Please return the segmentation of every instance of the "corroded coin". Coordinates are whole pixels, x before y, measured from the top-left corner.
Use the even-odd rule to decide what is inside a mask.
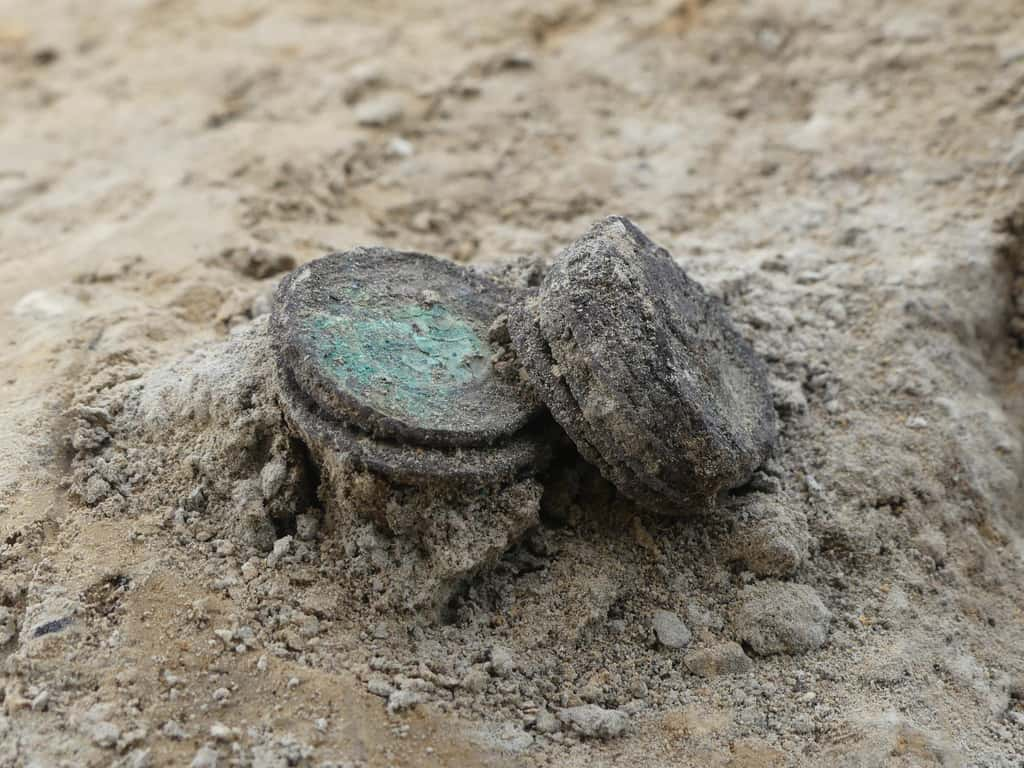
[[[484,446],[444,448],[403,444],[376,438],[331,417],[297,385],[291,372],[278,362],[278,387],[284,415],[291,428],[308,446],[329,483],[340,484],[342,476],[354,470],[373,472],[395,483],[426,485],[434,483],[477,484],[478,491],[485,492],[496,484],[508,483],[519,477],[533,474],[548,461],[548,450],[533,432],[525,430],[500,443]]]
[[[513,299],[512,291],[470,271],[427,255],[380,248],[361,248],[320,258],[291,273],[279,288],[272,320],[279,355],[298,387],[332,418],[343,420],[372,435],[426,446],[483,446],[514,434],[526,424],[537,407],[510,382],[498,378],[492,369],[488,327]]]
[[[721,304],[686,275],[665,250],[653,244],[628,218],[612,217],[599,222],[558,257],[534,298],[509,310],[509,330],[518,355],[538,393],[583,454],[625,493],[643,504],[668,514],[680,513],[690,503],[744,483],[767,456],[776,438],[776,422],[764,363],[731,324]]]

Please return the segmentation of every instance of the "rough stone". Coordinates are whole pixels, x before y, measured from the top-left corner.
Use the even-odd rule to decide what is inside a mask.
[[[740,603],[733,620],[738,636],[757,654],[763,656],[782,653],[797,655],[820,648],[827,640],[831,614],[813,588],[807,585],[773,581],[767,581],[744,588],[740,595]]]
[[[409,710],[426,701],[426,698],[423,693],[409,690],[398,690],[389,695],[387,705],[387,710],[391,715]]]
[[[262,248],[244,247],[231,247],[222,252],[221,256],[231,267],[244,276],[261,280],[292,269],[296,266],[295,257],[290,254],[274,252]]]
[[[175,741],[180,741],[187,738],[187,734],[179,723],[174,720],[169,720],[162,726],[161,731],[164,736]]]
[[[381,678],[373,678],[367,682],[367,690],[372,694],[384,698],[388,698],[395,691],[394,687],[388,680]]]
[[[754,499],[744,506],[735,529],[729,539],[729,558],[740,561],[746,569],[761,577],[783,577],[793,574],[808,558],[811,539],[804,513],[794,509],[787,503],[763,494],[755,494]]]
[[[460,686],[467,691],[474,693],[478,693],[486,689],[490,682],[489,676],[483,665],[473,665],[466,673],[460,682]]]
[[[753,662],[745,653],[740,645],[732,641],[727,641],[707,648],[695,650],[685,656],[684,661],[687,668],[694,674],[707,678],[732,674],[743,674],[750,671],[753,666]]]
[[[9,608],[0,605],[0,647],[4,646],[16,636],[17,630],[15,615]]]
[[[121,729],[114,723],[107,721],[101,721],[93,725],[91,731],[91,737],[93,742],[98,746],[106,748],[111,748],[115,746],[121,735]]]
[[[355,110],[356,121],[361,125],[369,127],[384,127],[395,123],[401,119],[404,113],[404,106],[400,98],[391,94],[382,94],[371,98],[359,104]]]
[[[514,671],[516,667],[515,659],[511,653],[507,648],[500,646],[496,646],[491,649],[490,657],[491,671],[498,677],[506,677]]]
[[[552,713],[545,709],[538,712],[536,717],[535,726],[538,732],[544,734],[550,734],[558,732],[561,728],[558,718]]]
[[[656,638],[661,645],[670,649],[680,649],[689,645],[692,636],[690,631],[677,614],[664,610],[659,610],[654,613],[652,623]]]
[[[319,520],[316,516],[309,514],[300,514],[296,516],[296,535],[299,540],[304,541],[312,541],[316,539],[319,528]]]
[[[611,710],[592,704],[588,704],[559,710],[558,719],[574,731],[582,736],[589,738],[609,739],[621,736],[628,728],[630,719],[628,715],[618,710]]]
[[[533,736],[525,731],[519,724],[512,722],[507,722],[480,729],[475,735],[474,740],[489,751],[514,754],[521,753],[529,749],[533,743]]]
[[[217,751],[209,746],[204,745],[198,749],[190,764],[190,768],[217,768],[219,761],[219,755]]]

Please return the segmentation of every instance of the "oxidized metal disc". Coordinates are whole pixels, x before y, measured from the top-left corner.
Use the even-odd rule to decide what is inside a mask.
[[[764,363],[731,324],[721,304],[690,279],[665,250],[653,244],[628,218],[612,217],[599,222],[560,255],[545,278],[535,298],[509,311],[509,329],[520,360],[545,403],[579,448],[622,492],[659,511],[678,514],[690,503],[744,483],[764,461],[776,438],[776,421]]]
[[[539,396],[557,422],[568,435],[583,458],[599,469],[602,475],[627,496],[652,509],[662,509],[665,505],[665,497],[648,488],[624,462],[605,459],[605,455],[614,453],[590,427],[563,376],[560,364],[552,357],[551,348],[540,332],[537,296],[523,304],[512,308],[509,314],[509,328],[519,358]]]
[[[527,429],[501,443],[486,446],[446,448],[405,445],[375,438],[331,417],[298,386],[290,372],[278,361],[278,385],[283,413],[292,430],[307,444],[328,478],[336,471],[344,472],[348,468],[375,472],[397,483],[420,485],[435,482],[450,483],[475,483],[482,493],[492,486],[534,474],[548,461],[549,453],[543,441]]]
[[[333,418],[343,420],[374,436],[429,446],[481,446],[511,435],[523,427],[535,412],[535,404],[511,383],[496,377],[491,365],[492,350],[487,329],[513,298],[510,290],[470,271],[427,255],[379,248],[364,248],[329,255],[299,268],[281,282],[272,319],[278,354],[300,389]]]

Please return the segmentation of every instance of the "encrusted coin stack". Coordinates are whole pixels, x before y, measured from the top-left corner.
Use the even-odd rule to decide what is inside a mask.
[[[587,459],[625,495],[660,514],[679,515],[725,490],[744,484],[767,457],[777,436],[765,365],[731,324],[720,302],[706,294],[669,255],[626,218],[602,219],[557,257],[538,289],[522,294],[471,270],[422,254],[371,247],[335,253],[300,267],[282,281],[271,318],[283,411],[292,429],[308,446],[321,471],[321,495],[336,531],[370,521],[398,541],[390,565],[418,571],[423,588],[405,600],[414,606],[439,608],[462,578],[498,556],[537,521],[541,488],[535,478],[548,459],[544,407]],[[506,314],[509,341],[521,375],[499,375],[491,361],[501,356],[491,340],[496,318]]]
[[[321,498],[327,507],[329,527],[345,529],[368,519],[395,538],[390,567],[418,570],[423,591],[400,598],[414,608],[441,608],[451,589],[480,565],[495,558],[538,521],[541,486],[533,479],[549,452],[531,423],[539,409],[534,399],[494,373],[488,332],[492,322],[515,299],[511,290],[469,270],[423,254],[376,248],[362,248],[329,255],[305,265],[288,275],[279,287],[271,319],[282,407],[288,423],[309,448],[321,472]]]
[[[627,218],[611,217],[599,222],[558,257],[535,295],[511,309],[508,327],[521,363],[550,412],[575,443],[580,453],[628,496],[658,512],[680,515],[695,503],[746,482],[766,458],[776,438],[776,424],[765,364],[733,327],[719,301],[707,295],[664,250],[653,243]]]

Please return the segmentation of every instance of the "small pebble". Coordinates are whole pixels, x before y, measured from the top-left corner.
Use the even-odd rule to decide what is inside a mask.
[[[369,127],[384,127],[396,123],[403,117],[404,111],[403,103],[397,96],[390,94],[383,94],[366,100],[358,105],[355,110],[356,121],[359,125]]]
[[[210,736],[217,741],[222,742],[226,742],[231,740],[233,736],[232,730],[224,724],[218,722],[213,724],[210,728]]]
[[[591,738],[608,739],[620,736],[625,732],[629,724],[629,716],[623,712],[616,710],[611,710],[592,704],[588,704],[561,710],[558,714],[559,720],[575,732],[584,737]]]
[[[219,755],[214,749],[205,745],[197,751],[190,764],[190,768],[217,768],[219,760]]]
[[[267,463],[261,470],[260,477],[261,491],[264,499],[270,500],[279,493],[287,479],[288,469],[285,459],[281,456],[277,456]]]
[[[388,698],[394,691],[394,687],[387,680],[380,678],[373,678],[367,682],[367,690],[372,694],[384,698]]]
[[[734,623],[740,638],[757,654],[762,656],[782,653],[801,654],[821,647],[827,639],[831,615],[814,589],[806,585],[775,581],[765,581],[744,588],[740,595],[740,604],[734,616]]]
[[[152,768],[153,763],[151,750],[146,749],[138,749],[131,752],[127,755],[117,764],[118,768]]]
[[[546,710],[542,710],[537,713],[535,724],[536,729],[539,733],[546,734],[552,734],[558,732],[561,726],[557,717],[552,713]]]
[[[690,642],[692,637],[690,631],[677,614],[664,610],[659,610],[654,612],[653,623],[653,628],[658,641],[663,646],[670,649],[678,649],[686,647]]]
[[[510,651],[506,648],[499,646],[495,646],[491,651],[491,670],[494,675],[502,678],[506,677],[514,671],[516,666],[515,661]]]
[[[402,712],[413,708],[419,704],[425,701],[424,695],[415,691],[403,690],[399,690],[389,694],[387,706],[387,711],[391,714]]]
[[[232,644],[234,637],[234,631],[230,629],[218,629],[213,632],[225,645],[229,646]]]
[[[393,157],[407,158],[413,155],[415,150],[414,145],[407,140],[401,137],[393,137],[387,145],[387,154]]]
[[[483,665],[475,665],[464,675],[460,683],[461,688],[473,693],[479,693],[483,691],[488,687],[490,680],[487,672]]]
[[[183,740],[188,737],[186,733],[178,722],[174,720],[168,720],[163,726],[161,730],[164,736],[172,740],[177,741]]]
[[[296,516],[296,535],[299,540],[304,541],[312,541],[316,539],[319,528],[319,520],[316,516],[308,514],[301,514]]]
[[[121,729],[116,725],[107,721],[102,721],[95,724],[92,728],[91,735],[93,743],[104,748],[110,748],[116,745],[121,735]]]
[[[707,678],[730,674],[744,674],[752,669],[753,663],[738,643],[728,641],[703,649],[694,651],[686,655],[684,662],[686,666],[693,674]]]
[[[51,697],[49,691],[44,690],[34,697],[31,702],[31,709],[34,711],[45,711],[48,707]]]
[[[274,566],[291,551],[292,545],[292,536],[285,536],[275,541],[271,554],[267,556],[266,561],[268,566]]]

